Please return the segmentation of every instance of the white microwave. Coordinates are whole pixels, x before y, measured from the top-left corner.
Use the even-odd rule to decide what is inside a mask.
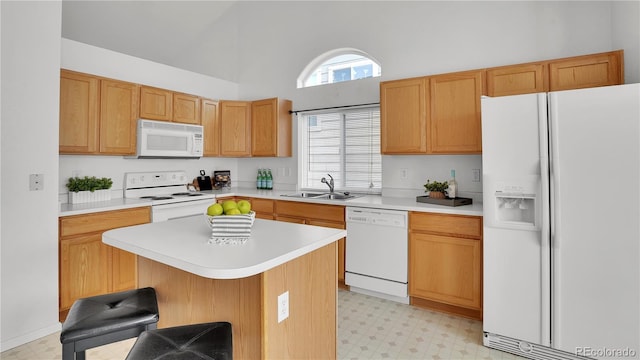
[[[200,158],[203,154],[203,127],[199,125],[193,125],[143,119],[139,119],[137,126],[137,149],[135,158]]]

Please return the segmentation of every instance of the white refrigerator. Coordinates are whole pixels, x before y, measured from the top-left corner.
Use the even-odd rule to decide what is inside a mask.
[[[640,353],[640,84],[625,85],[482,99],[484,244],[483,313],[484,345],[532,359],[639,359]]]

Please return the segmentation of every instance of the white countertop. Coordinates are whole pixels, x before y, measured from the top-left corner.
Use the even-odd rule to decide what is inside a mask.
[[[167,221],[126,227],[107,231],[103,235],[103,243],[138,255],[203,277],[217,279],[232,279],[248,277],[263,272],[336,241],[346,236],[346,230],[336,229],[268,220],[255,219],[251,237],[246,243],[239,245],[220,245],[208,243],[211,231],[203,215]]]
[[[233,189],[203,191],[214,194],[218,197],[231,196],[241,196],[279,200],[349,206],[396,210],[466,215],[483,216],[482,203],[475,202],[471,205],[458,206],[454,207],[416,202],[416,198],[394,197],[385,197],[378,195],[365,195],[346,200],[337,200],[289,197],[283,195],[296,193],[296,191],[260,190],[249,188],[231,188]],[[121,209],[133,207],[150,206],[150,200],[117,198],[109,201],[83,204],[62,204],[59,216],[66,216]]]

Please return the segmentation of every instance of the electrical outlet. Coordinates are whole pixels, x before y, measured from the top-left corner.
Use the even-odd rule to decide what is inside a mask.
[[[29,179],[29,190],[32,191],[43,190],[44,184],[44,174],[30,174]]]
[[[408,177],[408,169],[404,168],[400,170],[400,176],[401,180],[406,180]]]
[[[473,169],[472,172],[473,175],[472,182],[480,182],[481,180],[481,176],[480,169]]]
[[[287,290],[286,292],[285,292],[278,296],[278,323],[279,323],[285,320],[289,315],[289,294]]]

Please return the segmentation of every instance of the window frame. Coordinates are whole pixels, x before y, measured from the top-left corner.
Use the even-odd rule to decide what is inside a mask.
[[[324,53],[312,60],[303,70],[300,74],[297,80],[297,89],[319,86],[335,84],[343,82],[354,81],[368,78],[381,77],[382,69],[380,62],[365,52],[354,48],[338,48]],[[366,59],[369,61],[359,60],[360,62],[369,64],[371,63],[375,64],[379,72],[370,76],[370,77],[345,80],[345,81],[334,82],[331,79],[330,82],[307,86],[306,82],[316,71],[320,67],[326,62],[334,58],[343,55],[355,55]],[[333,71],[350,68],[352,73],[355,65],[351,64],[348,66],[343,64],[341,65],[337,65],[332,71],[330,68],[329,78],[333,78]]]

